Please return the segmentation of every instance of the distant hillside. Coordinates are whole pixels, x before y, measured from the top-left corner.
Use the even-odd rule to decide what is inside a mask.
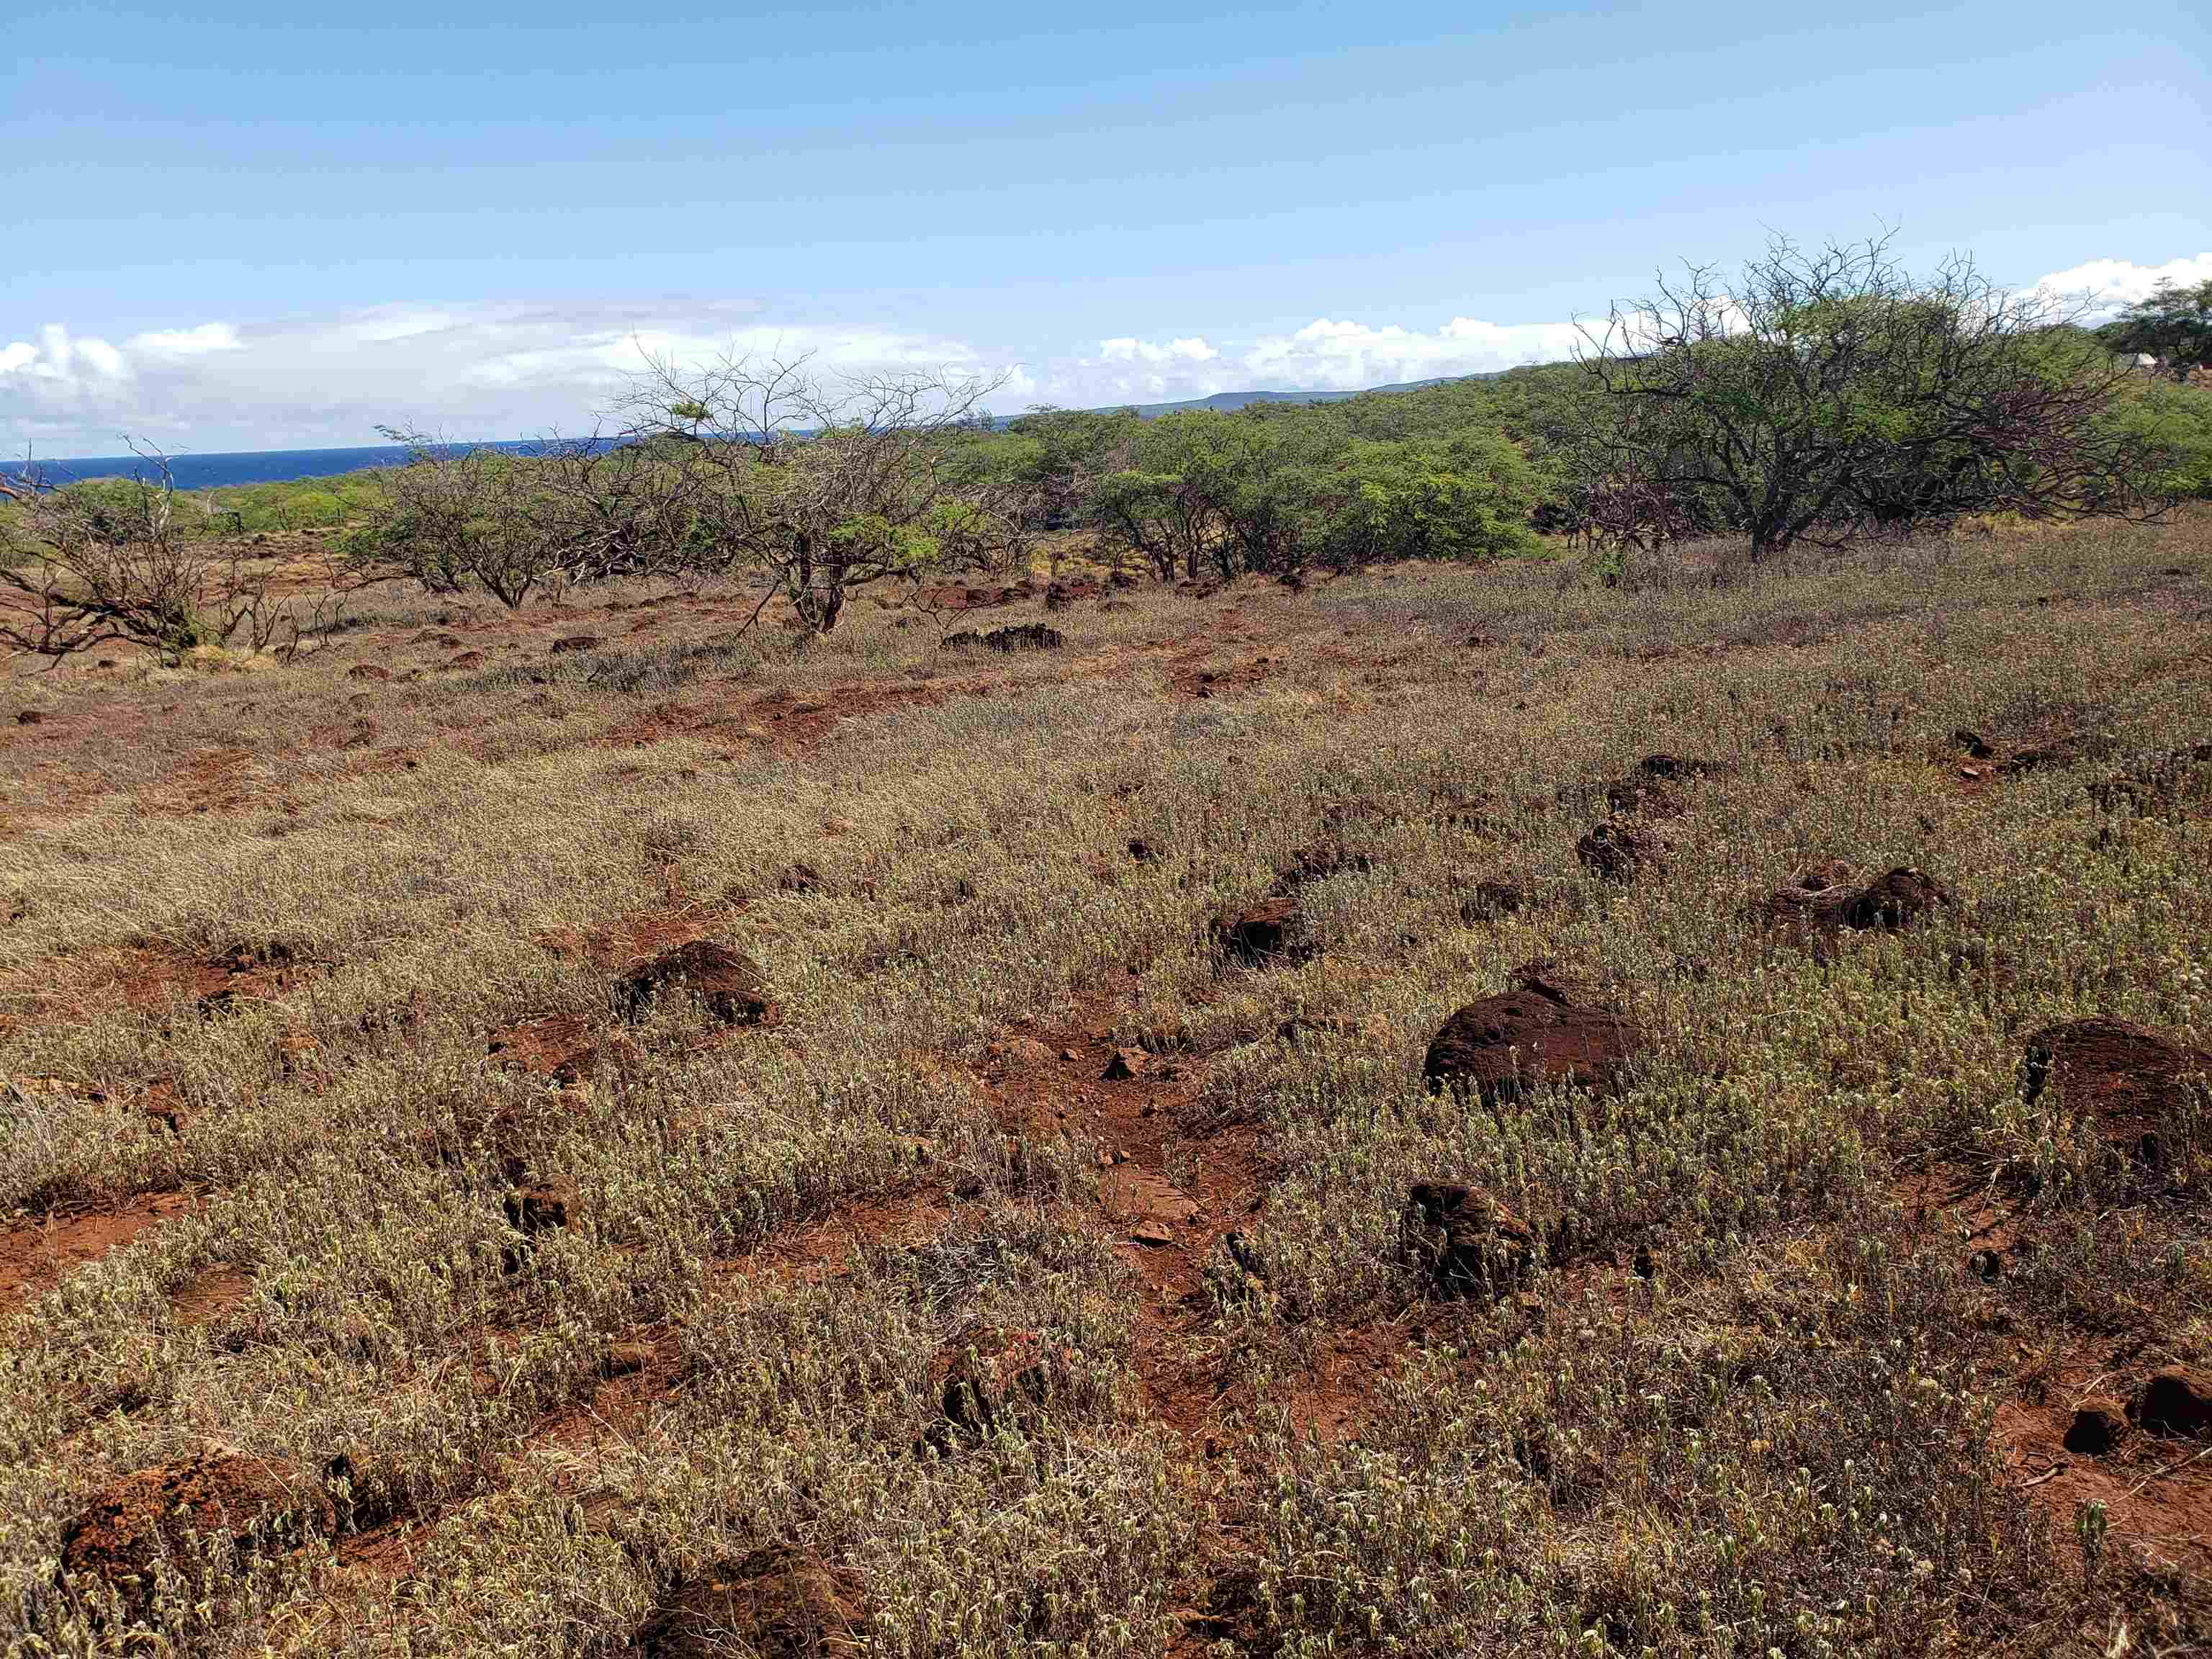
[[[1201,409],[1226,413],[1251,404],[1268,403],[1304,404],[1337,402],[1371,393],[1392,393],[1410,392],[1457,380],[1495,378],[1510,371],[1497,370],[1462,376],[1448,376],[1350,390],[1261,390],[1221,392],[1200,398],[1147,404],[1111,406],[1133,407],[1140,416],[1149,419],[1176,411]]]

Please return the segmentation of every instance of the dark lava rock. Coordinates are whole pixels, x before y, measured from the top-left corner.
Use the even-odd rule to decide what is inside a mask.
[[[760,1659],[817,1659],[817,1656],[857,1650],[863,1631],[862,1599],[858,1584],[813,1556],[784,1545],[773,1545],[680,1577],[671,1586],[658,1612],[635,1633],[635,1650],[650,1659],[720,1659],[736,1653],[760,1656]]]
[[[512,1191],[504,1196],[504,1208],[509,1224],[526,1236],[565,1228],[579,1201],[574,1189],[562,1183]]]
[[[2192,1114],[2191,1093],[2201,1091],[2201,1079],[2212,1073],[2212,1055],[2193,1051],[2161,1032],[2125,1021],[2095,1017],[2047,1027],[2029,1038],[2022,1069],[2022,1097],[2032,1105],[2051,1083],[2058,1084],[2069,1106],[2094,1121],[2106,1140],[2155,1170],[2166,1166],[2175,1127]]]
[[[1052,649],[1058,648],[1065,643],[1064,635],[1057,629],[1042,623],[1030,623],[1006,627],[994,630],[981,637],[981,642],[985,647],[1001,652]]]
[[[1418,1264],[1428,1271],[1435,1293],[1445,1298],[1497,1297],[1523,1280],[1534,1260],[1535,1239],[1531,1231],[1516,1214],[1483,1190],[1454,1184],[1425,1182],[1413,1185],[1408,1194],[1407,1233],[1410,1250]]]
[[[764,975],[750,958],[710,940],[696,940],[674,948],[635,967],[615,985],[615,995],[629,1018],[640,1018],[662,993],[671,986],[683,986],[700,998],[713,1018],[722,1024],[760,1024],[774,1012],[773,997]]]
[[[1843,925],[1861,932],[1875,928],[1893,932],[1915,921],[1931,908],[1950,903],[1949,896],[1937,883],[1915,868],[1897,867],[1861,890],[1851,899],[1842,915]]]
[[[1540,963],[1531,963],[1516,971],[1515,988],[1456,1010],[1429,1045],[1423,1070],[1432,1091],[1446,1087],[1473,1092],[1486,1104],[1510,1101],[1542,1080],[1599,1089],[1618,1085],[1642,1041],[1633,1024],[1609,1010],[1583,1005]]]
[[[1267,966],[1305,960],[1314,953],[1310,943],[1303,937],[1303,925],[1297,904],[1290,898],[1273,898],[1239,912],[1215,918],[1212,929],[1214,939],[1231,957],[1249,966]]]
[[[1915,868],[1900,866],[1864,886],[1850,884],[1847,867],[1832,862],[1770,896],[1759,908],[1770,921],[1807,933],[1833,933],[1839,930],[1894,932],[1914,924],[1930,910],[1952,902],[1943,887]]]
[[[1624,882],[1632,880],[1644,866],[1656,862],[1661,854],[1660,843],[1650,833],[1629,822],[1613,818],[1600,823],[1577,842],[1577,857],[1588,869],[1604,878]]]
[[[2181,1367],[2171,1367],[2154,1374],[2144,1384],[2135,1402],[2135,1417],[2147,1432],[2185,1438],[2212,1437],[2212,1379]]]

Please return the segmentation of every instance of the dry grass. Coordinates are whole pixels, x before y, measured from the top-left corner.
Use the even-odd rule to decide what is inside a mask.
[[[942,1654],[1380,1651],[1766,1655],[2184,1651],[2207,1638],[2212,1461],[2143,1433],[2101,1458],[2057,1450],[2075,1401],[2212,1355],[2202,1116],[2169,1125],[2155,1178],[2106,1150],[2080,1102],[2019,1087],[2027,1036],[2065,1018],[2111,1014],[2212,1048],[2212,768],[2171,757],[2212,738],[2212,520],[2156,530],[1992,536],[1706,582],[1707,555],[1606,590],[1556,565],[1384,570],[1311,588],[1115,593],[1054,614],[1066,648],[1018,657],[939,652],[933,624],[864,604],[827,642],[732,637],[749,597],[619,592],[556,609],[388,600],[325,653],[281,670],[74,668],[0,689],[0,1215],[10,1211],[0,1389],[0,1623],[23,1651],[123,1651],[131,1613],[182,1653],[641,1651],[680,1593],[802,1559],[782,1623],[731,1632],[760,1650]],[[1634,1018],[1650,1040],[1626,1090],[1603,1100],[1547,1088],[1494,1108],[1423,1088],[1423,1048],[1449,1013],[1542,954]],[[257,1460],[294,1492],[307,1541],[167,1564],[150,1599],[57,1567],[75,1521],[124,1474],[219,1451]],[[1398,1242],[1409,1182],[1485,1187],[1542,1241],[1535,1275],[1498,1304],[1434,1303]],[[1866,876],[1917,865],[1956,902],[1914,929],[1795,944],[1758,924],[1759,898],[1832,859]],[[773,1024],[726,1029],[677,997],[632,1024],[609,988],[632,960],[698,937],[747,952],[776,989]],[[1656,751],[1707,763],[1658,822],[1667,860],[1623,885],[1577,861],[1611,785]],[[1206,924],[1280,885],[1296,893],[1314,954],[1261,969],[1224,961]],[[983,1431],[947,1431],[946,1380],[1006,1351],[1036,1368]],[[1104,1152],[1195,1208],[1138,1244]],[[505,1200],[520,1186],[565,1194],[568,1224],[523,1234]],[[1465,903],[1486,878],[1517,881],[1530,902],[1494,919]],[[2111,1534],[2092,1551],[2075,1523],[2096,1501]],[[1095,1081],[1112,1043],[1139,1076]]]

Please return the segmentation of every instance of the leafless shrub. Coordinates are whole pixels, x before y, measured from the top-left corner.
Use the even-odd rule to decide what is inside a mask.
[[[682,430],[670,460],[690,525],[688,547],[692,559],[759,568],[773,583],[747,625],[781,592],[811,632],[832,629],[854,589],[889,578],[992,563],[1022,544],[1012,487],[994,482],[980,439],[982,404],[999,380],[910,370],[826,380],[802,359],[725,357],[700,369],[651,359],[625,401],[629,434],[640,440]]]
[[[10,483],[7,493],[20,504],[19,521],[0,567],[0,640],[15,650],[58,660],[95,646],[118,642],[172,657],[197,646],[226,644],[243,630],[248,647],[258,652],[298,629],[272,597],[269,574],[190,536],[178,522],[176,488],[167,459],[158,451],[133,446],[148,465],[127,482],[97,489],[61,485],[36,473]]]

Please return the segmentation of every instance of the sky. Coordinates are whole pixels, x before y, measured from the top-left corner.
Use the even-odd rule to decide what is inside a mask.
[[[1963,250],[2002,283],[2097,291],[2106,306],[2212,270],[2212,30],[2197,4],[1800,7],[1757,3],[1521,11],[1486,3],[1199,7],[1134,0],[1075,15],[1030,4],[513,4],[30,3],[10,21],[0,95],[0,455],[109,455],[129,436],[180,453],[367,444],[386,423],[483,440],[587,430],[652,353],[692,363],[721,353],[800,355],[840,374],[917,368],[1001,378],[994,410],[1183,398],[1229,389],[1341,389],[1562,357],[1586,318],[1688,258],[1733,265],[1778,234],[1814,242],[1882,233],[1915,270]]]

